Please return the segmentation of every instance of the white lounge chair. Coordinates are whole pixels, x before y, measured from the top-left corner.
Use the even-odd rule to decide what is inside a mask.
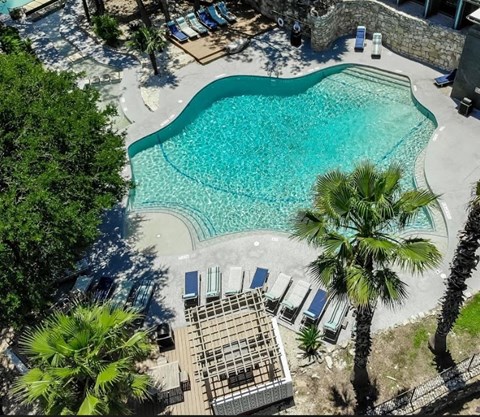
[[[333,310],[328,321],[324,323],[323,327],[325,339],[332,341],[336,340],[338,333],[342,325],[342,323],[348,311],[349,305],[348,301],[345,299],[341,300],[337,300],[333,308]]]
[[[381,55],[382,45],[382,34],[380,33],[375,33],[373,34],[372,43],[372,50],[371,54],[372,58],[374,57],[378,57],[378,59]]]
[[[229,277],[227,286],[224,292],[226,296],[237,294],[242,292],[244,276],[244,273],[242,267],[232,266],[229,271]]]
[[[221,296],[221,275],[219,266],[217,266],[208,268],[207,274],[206,291],[206,301],[208,302],[214,299],[219,299]]]
[[[281,303],[280,317],[279,318],[293,323],[298,313],[299,308],[307,296],[310,290],[310,285],[307,281],[299,280]]]
[[[200,23],[193,12],[191,12],[186,15],[186,19],[194,30],[200,34],[206,34],[208,33],[208,29]]]
[[[180,30],[184,33],[190,38],[198,37],[199,35],[196,31],[191,28],[186,21],[185,18],[180,16],[175,19],[177,23]]]
[[[264,294],[266,301],[266,310],[273,314],[278,304],[278,303],[285,294],[292,280],[292,277],[281,272],[278,276],[276,280],[270,290]]]

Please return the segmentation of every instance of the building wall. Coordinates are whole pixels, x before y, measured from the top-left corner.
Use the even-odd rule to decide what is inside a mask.
[[[457,99],[462,100],[465,96],[471,99],[474,107],[480,109],[480,25],[473,25],[468,32],[463,51],[453,86],[451,96]]]
[[[376,0],[343,0],[331,7],[325,15],[319,16],[311,16],[310,11],[311,7],[299,6],[292,0],[247,0],[265,15],[273,19],[277,19],[278,15],[272,12],[276,11],[285,16],[295,16],[300,22],[304,22],[304,35],[311,36],[312,49],[319,51],[327,49],[339,36],[354,35],[357,25],[364,25],[367,29],[367,36],[371,38],[373,32],[382,32],[383,44],[395,52],[445,70],[450,70],[457,67],[465,39],[465,35],[452,29],[432,24],[428,21],[404,13]],[[285,27],[290,28],[293,24],[293,19],[285,18]]]

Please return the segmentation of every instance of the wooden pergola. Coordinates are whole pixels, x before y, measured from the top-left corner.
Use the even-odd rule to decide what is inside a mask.
[[[189,325],[189,332],[190,344],[193,349],[193,361],[195,365],[195,377],[198,382],[204,381],[209,400],[241,390],[247,387],[251,388],[255,385],[273,381],[283,376],[283,372],[280,360],[280,352],[274,332],[272,320],[265,312],[264,300],[260,289],[238,294],[201,306],[188,309],[185,314]]]

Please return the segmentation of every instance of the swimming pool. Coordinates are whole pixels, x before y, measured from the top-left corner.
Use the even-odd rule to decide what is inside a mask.
[[[22,6],[32,1],[33,0],[6,0],[6,2],[0,1],[0,14],[8,14],[10,8],[13,8]]]
[[[311,190],[317,175],[335,168],[351,170],[356,162],[366,158],[384,167],[394,160],[399,161],[405,169],[405,184],[412,187],[415,158],[426,145],[437,125],[433,115],[413,99],[408,81],[360,66],[343,64],[294,79],[285,79],[251,76],[226,77],[208,85],[196,95],[181,114],[165,128],[132,144],[128,149],[135,186],[129,198],[129,209],[134,210],[172,210],[188,217],[201,232],[200,239],[236,232],[252,230],[272,230],[289,231],[292,218],[298,208],[311,206]],[[427,214],[417,220],[415,228],[432,228]]]

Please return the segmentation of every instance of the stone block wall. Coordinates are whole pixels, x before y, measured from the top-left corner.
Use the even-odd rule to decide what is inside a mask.
[[[312,47],[315,51],[327,48],[337,37],[354,34],[358,25],[366,26],[369,38],[375,32],[382,32],[382,41],[385,46],[400,54],[446,70],[450,70],[457,67],[465,39],[465,35],[452,29],[430,23],[429,21],[406,14],[375,0],[344,0],[335,6],[324,16],[310,18],[313,26],[312,31]]]
[[[353,35],[358,25],[364,25],[367,29],[367,36],[371,38],[374,32],[381,32],[384,45],[395,52],[408,57],[445,70],[450,70],[457,67],[465,40],[465,35],[459,32],[449,28],[433,24],[426,20],[406,14],[376,0],[342,0],[330,7],[327,13],[321,16],[312,16],[310,11],[314,2],[305,0],[298,6],[298,1],[290,0],[245,0],[266,16],[276,20],[278,16],[272,11],[276,11],[286,16],[293,16],[302,22],[308,23],[304,28],[304,34],[311,37],[312,48],[318,51],[326,49],[340,36]],[[293,20],[286,19],[286,27],[291,27]]]

